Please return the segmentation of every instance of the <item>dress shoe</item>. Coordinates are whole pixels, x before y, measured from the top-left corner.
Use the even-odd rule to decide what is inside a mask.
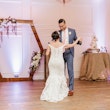
[[[73,91],[69,91],[68,94],[68,96],[73,96]]]

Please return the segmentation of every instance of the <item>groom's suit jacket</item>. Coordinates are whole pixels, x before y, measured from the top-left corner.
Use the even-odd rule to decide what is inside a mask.
[[[68,37],[69,41],[68,39],[70,45],[71,44],[77,39],[76,33],[74,29],[68,28]],[[72,52],[73,58],[74,56],[74,47],[73,47],[71,48],[70,49],[71,54]],[[60,40],[62,43],[62,31],[61,30],[59,31],[60,35]]]

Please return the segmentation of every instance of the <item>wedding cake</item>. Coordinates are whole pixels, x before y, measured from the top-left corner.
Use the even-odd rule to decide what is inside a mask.
[[[90,46],[90,48],[86,51],[93,53],[99,53],[100,51],[101,50],[97,48],[97,42],[98,40],[94,35],[91,41]]]

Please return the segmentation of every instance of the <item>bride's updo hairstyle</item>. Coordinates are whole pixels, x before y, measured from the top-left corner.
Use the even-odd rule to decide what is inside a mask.
[[[59,39],[59,35],[57,31],[54,31],[51,36],[52,38],[52,40],[57,41],[55,40]]]

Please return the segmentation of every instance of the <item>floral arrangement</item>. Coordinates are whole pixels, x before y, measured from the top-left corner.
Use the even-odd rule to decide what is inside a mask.
[[[40,53],[42,52],[36,52],[34,51],[32,56],[30,65],[29,70],[30,68],[30,73],[32,73],[36,71],[36,70],[39,66],[42,54]]]

